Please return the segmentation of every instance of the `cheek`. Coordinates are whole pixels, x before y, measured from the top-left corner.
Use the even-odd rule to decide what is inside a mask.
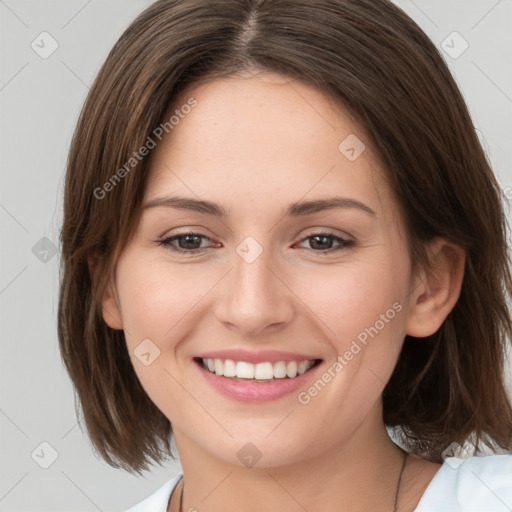
[[[391,270],[385,271],[384,265],[357,267],[353,266],[329,275],[329,279],[320,279],[310,295],[308,304],[322,321],[316,321],[316,326],[323,325],[325,338],[332,348],[332,356],[327,362],[325,371],[299,395],[299,403],[304,406],[304,412],[313,408],[324,411],[323,420],[335,429],[337,425],[359,425],[379,397],[395,366],[404,335],[405,311],[400,290],[403,284]]]
[[[185,339],[197,323],[196,311],[200,310],[201,301],[215,282],[214,277],[191,266],[171,264],[163,258],[145,258],[128,253],[118,264],[118,289],[121,300],[121,312],[127,348],[136,374],[143,388],[154,403],[171,419],[174,411],[187,410],[186,397],[176,379],[180,380],[176,354],[181,340]]]
[[[402,331],[403,317],[400,313],[404,308],[402,304],[405,281],[403,274],[395,272],[392,266],[383,264],[375,265],[375,261],[369,263],[340,267],[335,270],[331,267],[324,268],[323,273],[315,272],[314,278],[304,281],[304,276],[297,278],[294,287],[301,290],[296,294],[302,297],[308,297],[305,301],[320,322],[315,323],[323,325],[325,334],[340,354],[349,349],[352,341],[358,339],[363,344],[367,340]],[[313,282],[314,286],[306,284]]]
[[[405,333],[406,310],[403,290],[407,289],[407,266],[395,265],[393,258],[386,259],[381,253],[379,259],[369,258],[366,262],[325,270],[325,275],[315,279],[315,284],[308,296],[308,305],[322,321],[316,321],[316,326],[324,326],[324,336],[333,349],[332,360],[327,362],[332,373],[321,375],[329,382],[327,386],[319,385],[321,392],[317,404],[323,403],[332,416],[332,420],[336,425],[344,411],[358,411],[353,420],[363,416],[367,410],[377,399],[394,369]],[[305,390],[308,399],[316,394],[315,389]]]
[[[178,332],[182,324],[193,310],[194,306],[204,297],[211,285],[214,276],[210,276],[206,273],[185,265],[172,265],[161,258],[156,261],[143,261],[139,260],[132,264],[127,263],[125,267],[119,266],[119,282],[123,284],[119,288],[122,304],[121,311],[127,339],[129,345],[140,343],[141,339],[149,338],[162,348],[168,349],[172,347],[173,331]]]

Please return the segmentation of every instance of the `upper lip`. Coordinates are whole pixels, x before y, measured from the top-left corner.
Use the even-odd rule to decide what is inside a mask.
[[[320,358],[291,352],[269,350],[255,351],[251,351],[240,349],[236,350],[222,350],[205,352],[197,355],[196,358],[242,361],[254,364],[265,362],[269,362],[274,363],[279,361],[283,361],[287,362],[292,361],[297,361],[316,360]]]

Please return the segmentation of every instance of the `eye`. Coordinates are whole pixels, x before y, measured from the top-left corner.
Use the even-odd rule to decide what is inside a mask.
[[[212,241],[207,237],[198,233],[188,232],[167,237],[158,241],[159,245],[167,247],[171,250],[182,253],[191,253],[200,252],[209,246],[202,246],[203,240]],[[209,247],[218,246],[221,244],[215,244]]]
[[[321,232],[317,233],[313,233],[302,239],[300,243],[307,241],[309,241],[310,249],[318,253],[323,253],[332,252],[353,246],[355,241],[351,240],[347,240],[340,237],[331,232]],[[333,244],[337,243],[337,245]]]
[[[158,244],[166,247],[175,252],[192,254],[200,252],[210,247],[221,247],[220,243],[213,243],[209,245],[204,245],[203,242],[211,241],[211,239],[204,235],[192,232],[188,232],[175,235],[158,240]],[[354,240],[347,240],[338,236],[331,232],[320,232],[313,233],[302,239],[299,243],[309,242],[311,250],[317,253],[329,253],[353,246]]]

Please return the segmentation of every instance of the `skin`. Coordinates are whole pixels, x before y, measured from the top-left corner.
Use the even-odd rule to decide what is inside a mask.
[[[273,74],[248,74],[190,87],[175,103],[177,109],[192,96],[199,102],[153,150],[151,170],[143,202],[170,195],[213,201],[230,212],[225,218],[163,206],[145,209],[133,236],[119,258],[115,276],[102,301],[105,323],[124,332],[135,370],[148,395],[172,423],[184,474],[185,487],[183,509],[208,512],[241,510],[338,511],[349,502],[351,511],[391,511],[403,455],[387,434],[382,417],[382,391],[393,370],[406,333],[421,338],[437,331],[459,297],[464,265],[464,251],[444,239],[434,239],[429,248],[434,269],[412,275],[402,215],[366,133],[350,116],[308,85]],[[346,352],[357,335],[374,324],[396,302],[403,308],[306,406],[298,402],[296,392],[268,403],[242,403],[221,395],[199,376],[192,358],[203,351],[223,349],[269,349],[296,352],[324,360],[306,389]],[[410,455],[403,474],[397,510],[412,512],[439,466]],[[284,209],[292,202],[327,198],[335,194],[357,200],[374,210],[375,216],[356,208],[328,209],[302,217],[283,216]],[[194,255],[177,253],[157,242],[163,238],[189,231],[201,234],[203,251]],[[366,150],[352,162],[337,147],[351,133],[365,143]],[[161,352],[150,366],[142,365],[133,352],[148,337]],[[235,250],[248,235],[259,243],[264,252],[249,264]],[[324,229],[355,244],[328,253],[329,246],[339,247],[334,237],[318,247],[310,237]],[[246,468],[236,455],[250,441],[263,455],[255,467]],[[178,510],[181,483],[169,504],[169,510]]]

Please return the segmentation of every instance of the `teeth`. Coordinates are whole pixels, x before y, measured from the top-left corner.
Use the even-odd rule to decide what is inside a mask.
[[[255,365],[254,378],[257,379],[263,379],[267,380],[273,378],[273,365],[269,362],[265,362],[263,363],[259,363]]]
[[[204,368],[217,375],[231,378],[265,380],[289,378],[293,378],[303,374],[314,365],[314,360],[300,361],[301,362],[293,361],[288,362],[280,361],[275,363],[265,362],[254,364],[242,361],[227,360],[203,358],[202,360]]]
[[[286,374],[287,373],[288,378],[294,378],[296,375],[297,377],[297,366],[298,366],[297,362],[293,361],[292,361],[287,364]]]
[[[276,363],[273,366],[273,377],[276,378],[285,378],[287,374],[287,366],[285,362],[281,361]]]
[[[255,370],[255,366],[253,364],[245,362],[240,361],[236,363],[236,375],[238,378],[253,379],[254,377]]]
[[[302,361],[298,363],[297,373],[300,375],[304,373],[307,369],[307,367],[308,361]]]
[[[224,362],[224,368],[223,375],[226,377],[235,377],[236,375],[236,363],[232,360],[227,360],[225,361]]]

